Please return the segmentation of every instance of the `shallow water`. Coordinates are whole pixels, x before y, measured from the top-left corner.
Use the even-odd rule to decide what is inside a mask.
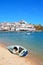
[[[3,43],[10,45],[12,45],[16,44],[21,45],[25,47],[29,50],[31,50],[32,53],[33,51],[33,53],[41,58],[42,57],[43,59],[43,32],[34,32],[27,34],[27,32],[0,32],[0,42]]]

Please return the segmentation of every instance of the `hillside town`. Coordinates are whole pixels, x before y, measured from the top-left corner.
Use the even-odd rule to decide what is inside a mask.
[[[34,25],[32,24],[30,24],[23,20],[22,20],[18,22],[12,22],[14,23],[8,22],[6,22],[0,23],[0,31],[35,31]]]
[[[6,22],[0,23],[0,31],[35,31],[40,29],[40,26],[37,26],[30,23],[25,22],[27,21],[21,20],[19,22],[15,22],[11,23],[12,22]]]

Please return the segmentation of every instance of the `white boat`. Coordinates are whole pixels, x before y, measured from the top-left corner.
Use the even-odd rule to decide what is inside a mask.
[[[16,54],[20,56],[26,56],[28,54],[28,50],[25,48],[19,45],[11,45],[13,46],[8,46],[7,48],[11,53]]]
[[[30,35],[32,33],[27,33],[27,35]]]

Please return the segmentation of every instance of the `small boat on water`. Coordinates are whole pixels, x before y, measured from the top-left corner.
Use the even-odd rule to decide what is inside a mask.
[[[25,34],[30,35],[32,33],[27,33]]]
[[[28,54],[28,50],[25,48],[19,45],[11,45],[13,46],[8,46],[7,49],[12,53],[18,55],[22,57],[27,55]]]
[[[32,33],[30,32],[26,32],[25,35],[30,35]]]

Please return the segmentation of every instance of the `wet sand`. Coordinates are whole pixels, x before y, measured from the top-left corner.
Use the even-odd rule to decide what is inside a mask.
[[[42,58],[38,56],[33,53],[30,53],[27,57],[27,61],[30,61],[32,65],[43,65],[43,58]]]
[[[43,59],[41,59],[33,54],[34,53],[29,53],[29,55],[25,57],[20,57],[16,55],[10,53],[6,47],[6,45],[2,44],[0,44],[0,65],[43,65]]]

